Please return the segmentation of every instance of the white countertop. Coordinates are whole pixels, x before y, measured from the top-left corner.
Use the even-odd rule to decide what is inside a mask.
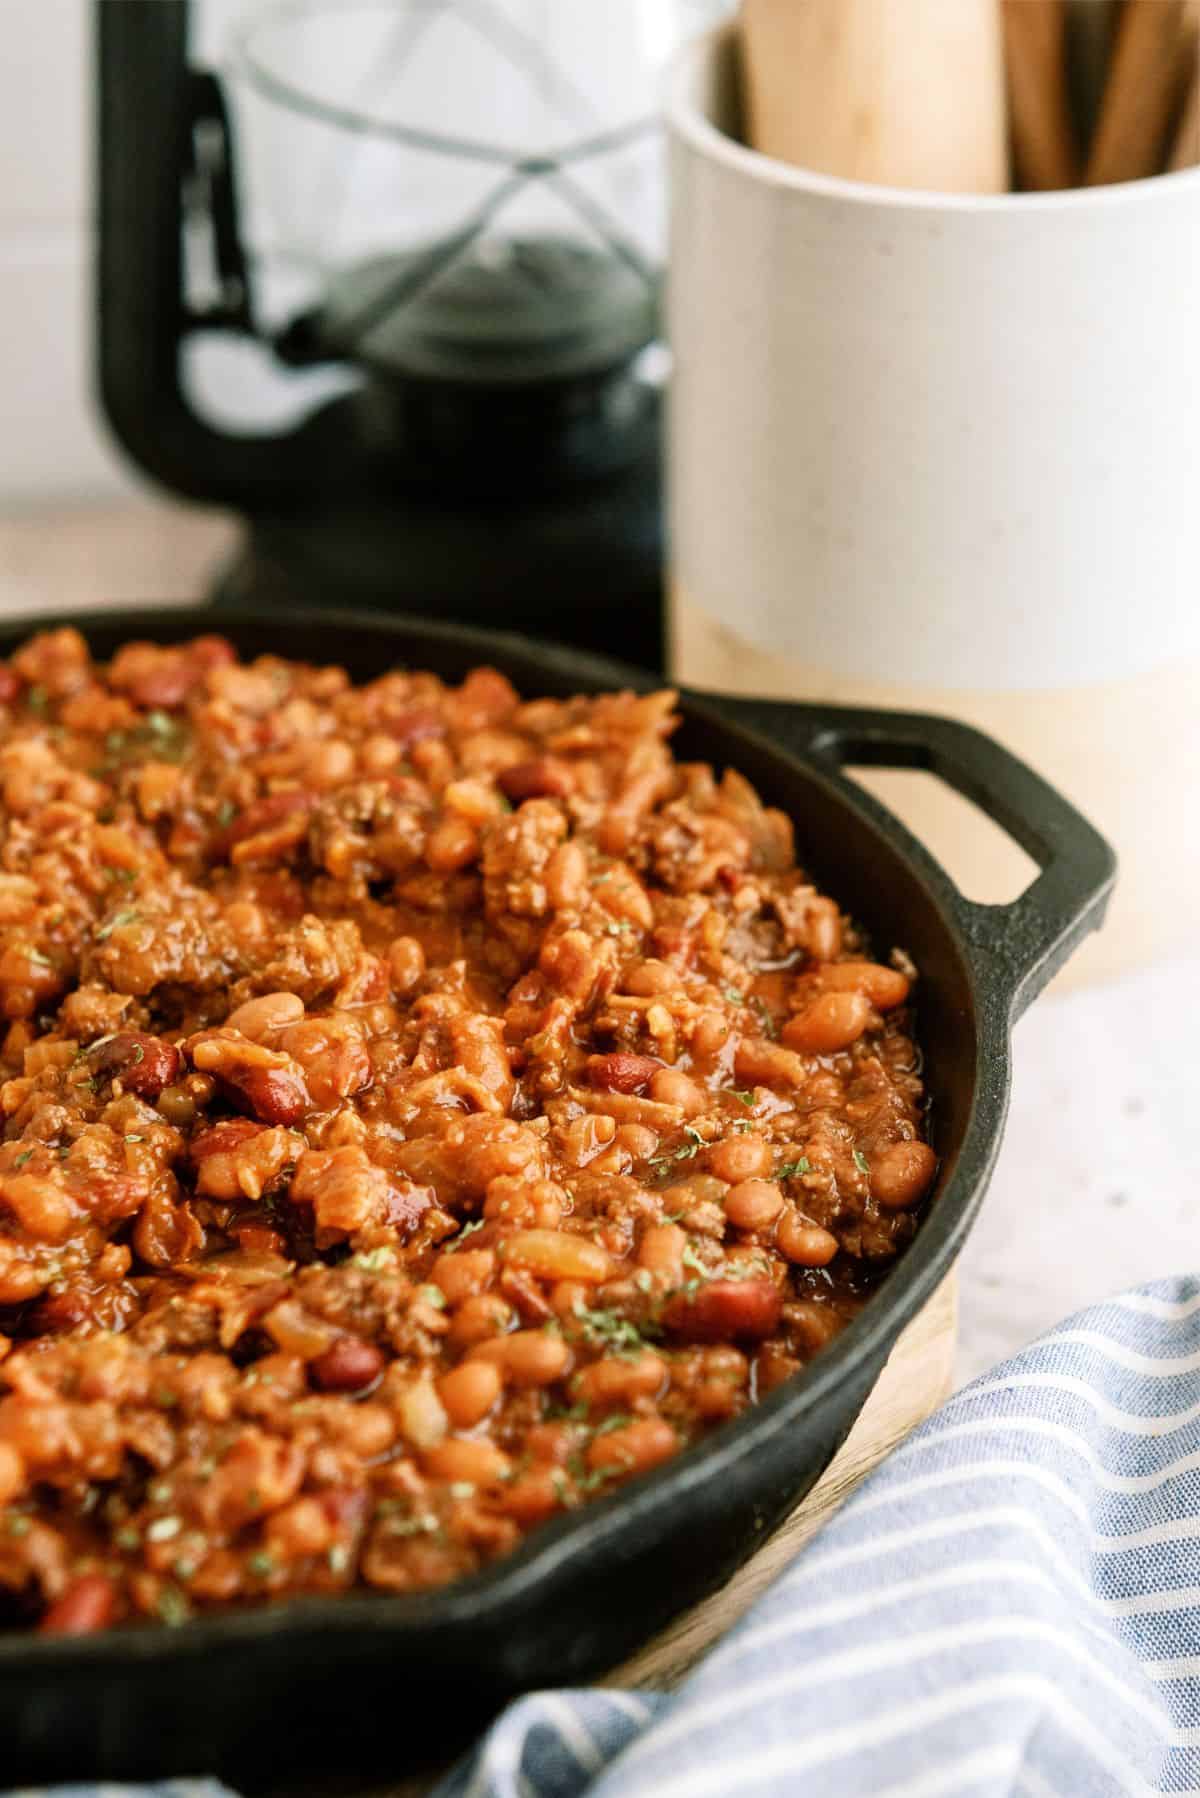
[[[990,1192],[960,1265],[960,1378],[971,1378],[1070,1312],[1118,1290],[1156,1277],[1200,1270],[1200,1051],[1195,1020],[1200,1011],[1199,955],[1087,989],[1043,996],[1018,1025],[1014,1040],[1014,1083],[1008,1128]]]
[[[971,1378],[1071,1311],[1126,1286],[1161,1275],[1200,1270],[1200,1048],[1194,1018],[1200,1015],[1200,960],[1197,956],[1090,989],[1046,994],[1019,1024],[1014,1041],[1015,1078],[1008,1129],[993,1184],[961,1265],[959,1377]],[[42,509],[0,519],[0,614],[117,602],[184,600],[202,594],[235,535],[228,518],[154,499],[114,506]]]

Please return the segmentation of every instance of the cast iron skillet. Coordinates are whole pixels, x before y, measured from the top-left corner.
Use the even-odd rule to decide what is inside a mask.
[[[1009,1094],[1011,1024],[1103,915],[1116,870],[1110,847],[1060,795],[995,742],[966,726],[932,716],[686,694],[676,753],[736,767],[795,821],[800,861],[872,934],[878,952],[901,944],[920,967],[919,1020],[941,1174],[922,1230],[856,1321],[804,1372],[692,1450],[607,1499],[543,1528],[518,1552],[489,1570],[429,1595],[296,1601],[265,1611],[76,1640],[0,1636],[0,1764],[5,1782],[85,1775],[113,1777],[208,1771],[296,1790],[287,1768],[403,1771],[431,1752],[445,1754],[503,1699],[522,1688],[582,1681],[617,1663],[671,1617],[724,1582],[813,1483],[843,1440],[900,1331],[945,1275],[973,1222],[997,1153]],[[170,609],[12,623],[0,631],[0,652],[10,651],[35,623],[75,623],[102,657],[133,636],[171,641],[219,628],[244,652],[341,663],[362,679],[401,663],[457,678],[482,660],[501,668],[527,696],[655,685],[651,676],[603,659],[522,639],[402,618]],[[901,823],[840,771],[847,763],[928,769],[975,802],[1034,858],[1042,871],[1018,901],[998,907],[970,904]]]

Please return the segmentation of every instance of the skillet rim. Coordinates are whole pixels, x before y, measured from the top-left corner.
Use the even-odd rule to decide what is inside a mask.
[[[971,1102],[955,1160],[918,1233],[849,1326],[803,1372],[678,1456],[608,1496],[541,1526],[521,1546],[489,1567],[426,1593],[312,1597],[275,1601],[262,1609],[189,1619],[183,1628],[152,1623],[86,1637],[43,1638],[26,1631],[0,1632],[0,1672],[19,1663],[26,1673],[70,1674],[98,1665],[109,1675],[166,1659],[186,1663],[226,1647],[247,1651],[285,1635],[301,1643],[365,1633],[411,1643],[423,1634],[520,1615],[532,1594],[548,1602],[576,1555],[601,1556],[639,1526],[784,1430],[797,1429],[841,1390],[852,1399],[856,1373],[884,1360],[905,1326],[948,1272],[979,1211],[1000,1146],[1011,1077],[1009,1034],[1014,993],[1002,967],[989,968],[964,920],[961,898],[949,877],[899,819],[863,790],[837,777],[818,755],[778,744],[721,708],[723,696],[680,689],[680,712],[700,725],[744,740],[787,772],[795,766],[839,805],[852,812],[904,862],[927,893],[961,966],[972,1005],[976,1063]],[[238,640],[239,630],[328,632],[335,660],[339,634],[366,633],[386,639],[421,637],[439,648],[476,660],[513,661],[595,691],[617,685],[644,692],[673,683],[605,656],[519,635],[398,614],[310,608],[289,610],[192,604],[31,613],[0,621],[0,651],[6,652],[32,631],[71,627],[84,634],[166,641],[210,631]],[[806,713],[837,718],[843,708],[805,705]],[[848,1430],[861,1410],[861,1400],[844,1420]]]

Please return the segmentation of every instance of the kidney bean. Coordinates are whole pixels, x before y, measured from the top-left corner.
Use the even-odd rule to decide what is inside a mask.
[[[314,1383],[325,1392],[360,1392],[373,1385],[383,1371],[386,1359],[378,1347],[356,1336],[346,1335],[339,1338],[309,1365],[309,1374]]]
[[[226,1069],[220,1076],[220,1084],[228,1090],[235,1103],[243,1103],[263,1124],[291,1126],[300,1122],[309,1108],[309,1095],[301,1076],[290,1069],[254,1066],[243,1069]]]
[[[550,755],[521,761],[502,770],[497,776],[497,784],[508,799],[518,804],[527,799],[538,797],[563,798],[569,796],[575,789],[575,778],[570,767]]]
[[[98,1573],[81,1576],[42,1615],[37,1632],[44,1635],[75,1636],[96,1633],[107,1628],[113,1619],[116,1607],[116,1589],[108,1577]]]
[[[404,750],[425,739],[444,737],[447,733],[447,721],[437,712],[429,708],[410,708],[382,721],[382,729]]]
[[[146,644],[128,645],[114,660],[111,677],[113,685],[127,692],[135,703],[144,707],[170,710],[180,706],[214,668],[236,662],[235,650],[224,638],[209,635],[174,648],[160,648]]]
[[[317,801],[317,795],[299,788],[289,788],[266,795],[250,802],[220,835],[214,847],[215,853],[227,855],[232,848],[295,814],[313,809]]]
[[[588,1058],[587,1069],[590,1083],[598,1089],[627,1094],[642,1092],[663,1066],[658,1059],[648,1056],[619,1052],[600,1055],[593,1055]]]
[[[930,1145],[917,1141],[901,1141],[893,1144],[870,1158],[870,1190],[877,1203],[887,1209],[907,1209],[918,1203],[932,1181],[937,1165],[937,1158]]]
[[[163,652],[161,659],[136,676],[128,686],[129,695],[140,707],[170,710],[182,705],[196,678],[196,673],[179,653]]]
[[[753,1277],[744,1280],[714,1279],[701,1286],[694,1294],[682,1290],[671,1297],[664,1309],[661,1320],[668,1330],[691,1341],[718,1341],[734,1338],[761,1340],[773,1334],[779,1324],[782,1308],[781,1292],[769,1278]]]
[[[180,1070],[181,1058],[179,1050],[159,1037],[142,1031],[124,1030],[100,1043],[88,1054],[91,1065],[99,1072],[119,1077],[126,1089],[149,1101],[156,1100],[164,1088],[174,1082]]]
[[[189,1151],[192,1160],[198,1164],[213,1155],[231,1153],[252,1137],[260,1134],[263,1127],[249,1119],[236,1118],[223,1120],[197,1133],[192,1140]]]
[[[335,1487],[322,1492],[320,1502],[330,1520],[341,1529],[356,1530],[366,1514],[369,1502],[369,1495],[359,1487]]]
[[[29,1306],[22,1316],[22,1328],[25,1333],[35,1336],[65,1334],[88,1321],[91,1315],[88,1293],[76,1288],[56,1293],[45,1292]]]

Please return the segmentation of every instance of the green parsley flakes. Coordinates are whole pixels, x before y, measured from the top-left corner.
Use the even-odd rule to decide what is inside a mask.
[[[783,1179],[803,1176],[811,1171],[811,1165],[807,1157],[801,1157],[794,1161],[786,1163],[776,1170],[774,1178]]]
[[[106,942],[116,930],[140,921],[140,913],[132,909],[122,909],[117,912],[94,933],[94,940],[99,943]]]

